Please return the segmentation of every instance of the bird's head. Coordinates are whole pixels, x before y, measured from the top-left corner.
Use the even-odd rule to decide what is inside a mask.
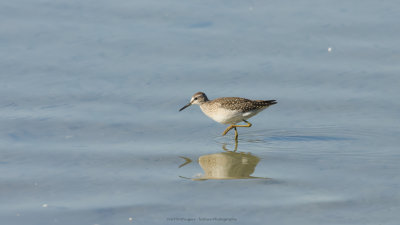
[[[194,94],[191,99],[189,103],[180,109],[179,111],[181,111],[186,108],[193,104],[197,104],[200,105],[207,101],[208,101],[208,99],[206,95],[202,92],[198,92]]]

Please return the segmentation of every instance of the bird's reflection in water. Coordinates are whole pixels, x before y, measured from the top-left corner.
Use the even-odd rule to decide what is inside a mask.
[[[224,151],[219,153],[204,155],[199,157],[198,162],[204,171],[204,175],[192,178],[183,177],[181,178],[191,179],[196,181],[213,179],[214,180],[239,179],[267,179],[269,178],[251,176],[260,160],[260,158],[251,154],[252,153],[237,152],[237,143],[236,141],[234,152],[227,149],[225,143],[222,147]],[[186,157],[180,157],[187,161],[181,165],[180,164],[180,168],[192,162],[192,160]]]

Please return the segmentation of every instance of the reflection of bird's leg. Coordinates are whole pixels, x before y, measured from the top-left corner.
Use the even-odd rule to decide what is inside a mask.
[[[231,152],[236,152],[238,147],[238,140],[235,140],[235,146],[233,151],[230,150],[226,148],[226,144],[227,145],[225,142],[222,146],[222,148],[224,151]]]
[[[235,141],[235,145],[234,152],[238,151],[237,150],[238,145],[238,141],[236,137]]]
[[[233,124],[226,128],[227,129],[223,132],[222,136],[226,135],[226,133],[227,133],[233,128],[235,128],[235,139],[237,140],[238,135],[237,132],[236,127],[251,127],[252,125],[252,124],[245,120],[242,120],[246,123],[248,124],[246,125],[235,125]]]

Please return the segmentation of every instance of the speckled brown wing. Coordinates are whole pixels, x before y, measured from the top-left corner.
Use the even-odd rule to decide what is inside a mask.
[[[251,100],[243,98],[235,97],[222,97],[224,98],[220,98],[213,100],[221,104],[222,107],[231,110],[246,112],[255,110],[268,107],[269,106],[278,103],[274,100]]]

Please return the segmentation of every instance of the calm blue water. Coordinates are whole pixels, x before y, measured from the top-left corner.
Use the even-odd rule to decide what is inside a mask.
[[[397,1],[256,1],[87,1],[19,0],[0,1],[0,220],[6,225],[39,224],[217,224],[369,224],[396,225],[400,220],[400,149],[400,90],[399,6]],[[250,120],[252,128],[239,128],[239,139],[236,152],[233,132],[222,138],[221,134],[226,127],[205,117],[196,105],[178,113],[196,91],[204,91],[211,99],[223,96],[238,96],[253,99],[275,99],[279,102]]]

